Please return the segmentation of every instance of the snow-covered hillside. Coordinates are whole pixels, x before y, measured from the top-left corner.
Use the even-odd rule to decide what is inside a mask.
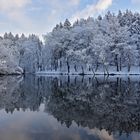
[[[104,74],[115,73],[113,74],[131,73],[135,73],[135,66],[137,69],[140,67],[140,13],[133,13],[127,10],[124,14],[120,10],[117,16],[109,12],[103,17],[99,16],[96,19],[91,17],[87,19],[82,19],[79,21],[77,20],[72,26],[68,19],[63,24],[61,23],[56,26],[53,31],[45,36],[45,42],[46,42],[43,53],[43,69],[46,73],[50,73],[51,70],[57,73],[67,73],[71,74],[72,73]],[[137,72],[139,74],[138,69]]]
[[[34,35],[30,35],[29,37],[25,37],[23,33],[20,37],[18,35],[14,36],[10,32],[9,34],[5,33],[4,37],[0,37],[0,74],[13,74],[17,73],[20,74],[24,72],[27,73],[33,73],[58,74],[140,74],[140,13],[133,13],[127,9],[123,14],[120,10],[117,16],[109,12],[104,16],[99,16],[96,18],[89,17],[88,19],[84,19],[78,20],[74,23],[72,25],[68,19],[63,23],[57,24],[55,28],[49,33],[44,36],[44,44],[40,41],[38,37]]]

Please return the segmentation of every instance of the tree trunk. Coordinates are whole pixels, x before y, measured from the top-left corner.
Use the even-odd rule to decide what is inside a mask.
[[[75,72],[77,72],[77,67],[78,66],[74,65]]]
[[[70,72],[70,67],[68,59],[67,60],[67,65],[68,75]]]
[[[109,75],[108,69],[107,66],[104,65],[105,72],[106,71],[105,73],[104,71],[105,75],[107,71],[107,75]]]
[[[93,68],[91,68],[92,71],[95,76],[95,72]]]
[[[81,66],[82,72],[82,74],[84,74],[84,70],[83,66]]]
[[[118,58],[118,54],[116,54],[115,57],[115,63],[117,68],[117,72],[119,72],[119,67]]]
[[[122,66],[121,57],[120,60],[120,72],[122,70]]]
[[[62,61],[60,59],[60,71],[62,68]]]
[[[128,72],[130,72],[131,66],[129,62],[128,65]]]
[[[91,71],[91,67],[89,65],[89,71]]]
[[[57,62],[55,62],[55,71],[57,71]]]
[[[104,75],[106,75],[105,66],[103,64]]]
[[[130,72],[131,67],[130,58],[128,55],[128,72]]]
[[[139,71],[140,69],[140,60],[139,62]]]
[[[99,65],[98,61],[96,64],[95,72],[97,72]]]

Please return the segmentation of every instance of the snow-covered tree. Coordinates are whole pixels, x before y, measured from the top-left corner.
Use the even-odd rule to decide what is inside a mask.
[[[19,67],[19,61],[20,57],[17,46],[16,45],[14,41],[13,40],[13,35],[11,33],[9,34],[6,33],[4,38],[0,40],[0,74],[22,74],[23,72],[22,68]]]
[[[100,69],[104,70],[104,73],[109,73],[109,67],[116,67],[117,72],[121,71],[124,67],[128,68],[128,72],[132,66],[139,66],[140,64],[139,57],[140,59],[140,31],[139,27],[140,19],[140,14],[136,13],[134,15],[131,11],[127,10],[124,12],[119,11],[118,15],[113,14],[109,11],[104,17],[98,16],[97,19],[90,17],[87,19],[82,19],[75,21],[72,26],[68,19],[64,22],[64,26],[62,23],[57,25],[52,32],[45,36],[45,42],[46,42],[43,53],[44,53],[44,64],[49,68],[47,64],[45,64],[45,60],[49,51],[49,62],[51,66],[51,70],[56,69],[54,70],[60,70],[59,65],[62,69],[67,65],[66,71],[69,73],[73,67],[75,71],[79,71],[77,67],[82,67],[83,71],[92,70],[93,73],[97,72]],[[60,27],[61,24],[61,29]]]
[[[42,66],[41,61],[42,61],[41,54],[42,48],[42,44],[38,37],[34,35],[30,35],[27,39],[24,35],[22,35],[17,42],[19,51],[20,53],[20,60],[19,64],[23,69],[25,72],[29,73],[33,73],[40,70]]]
[[[130,72],[132,67],[140,67],[140,13],[133,13],[127,9],[126,12],[119,11],[117,15],[111,13],[110,11],[105,14],[105,16],[98,16],[97,18],[89,17],[85,19],[76,20],[72,25],[67,18],[63,23],[59,23],[54,27],[52,31],[44,36],[44,42],[45,42],[44,46],[37,36],[33,35],[26,37],[23,33],[21,36],[17,35],[14,36],[12,33],[5,33],[3,37],[0,37],[1,57],[1,62],[3,63],[6,61],[3,61],[4,57],[10,62],[11,61],[18,66],[19,66],[25,71],[23,72],[33,73],[37,71],[56,71],[68,73],[72,73],[72,72],[85,74],[89,72],[94,74],[99,71],[104,71],[105,74],[109,74],[110,70],[112,69],[118,72],[122,71],[126,68]]]

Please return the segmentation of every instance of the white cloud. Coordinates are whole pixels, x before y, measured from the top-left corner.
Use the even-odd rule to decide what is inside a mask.
[[[7,18],[5,22],[11,23],[10,24],[7,28],[7,24],[3,24],[4,27],[6,32],[9,31],[16,32],[20,32],[29,33],[27,32],[41,34],[48,31],[52,31],[50,30],[58,23],[71,15],[80,3],[80,0],[36,0],[36,2],[33,0],[0,0],[0,13],[1,13]],[[41,9],[44,12],[42,13],[41,14]],[[34,16],[36,13],[37,15],[36,17]],[[38,16],[39,17],[39,21],[38,18]],[[14,26],[18,25],[17,26],[17,27]],[[40,12],[40,17],[39,15]],[[13,26],[13,30],[12,28]]]
[[[0,21],[5,23],[7,24],[0,23],[1,24],[3,25],[3,29],[0,30],[3,31],[10,31],[18,33],[18,32],[22,32],[26,33],[26,32],[42,34],[43,33],[51,30],[55,25],[61,21],[63,22],[66,18],[73,17],[71,18],[74,22],[77,18],[87,18],[88,16],[92,16],[97,13],[106,9],[112,4],[112,0],[97,0],[98,2],[91,5],[87,5],[83,10],[79,11],[78,10],[83,3],[84,0],[34,0],[0,0],[0,14],[3,14],[5,17],[4,21]]]
[[[24,11],[25,9],[23,8],[27,7],[25,6],[31,3],[31,0],[0,0],[0,12],[4,14],[6,16],[11,20],[22,23],[27,22],[27,17],[25,15]]]
[[[70,2],[72,5],[76,5],[80,4],[80,0],[70,0]]]
[[[108,7],[112,5],[112,0],[99,0],[96,4],[94,3],[91,5],[87,5],[86,8],[82,9],[84,10],[79,11],[71,17],[71,21],[73,22],[77,20],[77,19],[84,18],[89,18],[87,17],[92,16],[99,12],[106,10]]]
[[[19,9],[24,7],[32,1],[30,0],[0,0],[0,10],[3,11],[11,11],[15,9]]]
[[[134,4],[140,4],[140,0],[132,0],[130,1]]]
[[[62,22],[67,18],[69,18],[78,8],[78,6],[82,3],[79,3],[83,0],[49,0],[51,1],[46,0],[46,4],[48,8],[49,6],[50,11],[49,9],[49,13],[48,10],[45,15],[45,19],[47,27],[47,31],[51,31],[52,29],[57,23]]]

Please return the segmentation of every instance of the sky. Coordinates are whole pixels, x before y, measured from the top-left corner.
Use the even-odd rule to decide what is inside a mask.
[[[41,35],[51,31],[54,26],[61,21],[64,22],[67,17],[71,22],[73,22],[78,19],[82,18],[86,18],[90,16],[95,17],[100,14],[103,15],[109,10],[114,13],[117,13],[119,9],[120,10],[125,11],[126,9],[130,9],[134,12],[140,12],[140,0],[0,0],[0,32],[1,36],[4,32],[20,33],[18,34],[24,33],[27,35],[32,33],[41,36]]]

